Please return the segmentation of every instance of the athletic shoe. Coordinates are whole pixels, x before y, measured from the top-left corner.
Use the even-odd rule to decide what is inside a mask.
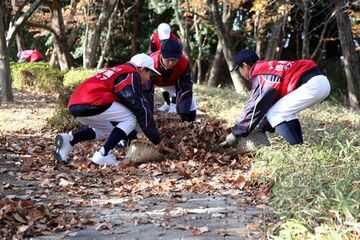
[[[68,157],[70,152],[72,151],[73,147],[70,143],[71,139],[72,141],[73,136],[69,134],[60,134],[56,136],[55,141],[55,147],[54,156],[56,160],[60,163],[66,164],[68,161]]]
[[[104,154],[104,148],[101,148],[100,151],[95,152],[95,153],[92,158],[91,161],[96,164],[101,166],[104,165],[109,166],[118,165],[119,163],[120,162],[116,160],[116,158],[112,152],[113,151],[109,151],[109,152],[105,157]]]
[[[158,110],[164,112],[168,112],[170,107],[171,106],[166,103],[165,103],[160,107],[159,106]]]
[[[176,108],[176,104],[172,103],[171,102],[168,112],[171,113],[176,113],[177,112]]]

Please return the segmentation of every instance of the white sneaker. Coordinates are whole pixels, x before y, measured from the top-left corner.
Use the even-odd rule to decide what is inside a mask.
[[[171,113],[176,113],[177,112],[176,108],[176,104],[172,103],[171,102],[168,112]]]
[[[70,143],[70,142],[73,138],[73,136],[69,134],[60,134],[56,136],[55,141],[55,147],[54,156],[56,160],[60,163],[62,163],[66,164],[68,161],[68,157],[70,152],[72,151],[73,147]]]
[[[96,164],[101,166],[104,165],[109,166],[118,165],[119,163],[120,162],[116,160],[116,158],[112,152],[113,151],[109,151],[109,152],[105,157],[104,154],[105,151],[103,147],[100,150],[100,151],[95,152],[95,153],[92,158],[91,161]]]
[[[168,112],[170,107],[171,106],[166,103],[164,103],[161,107],[157,108],[158,110],[164,112]]]

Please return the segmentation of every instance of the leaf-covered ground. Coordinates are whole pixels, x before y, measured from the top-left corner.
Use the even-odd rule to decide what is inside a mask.
[[[47,239],[56,239],[64,237],[72,237],[78,239],[111,239],[115,237],[127,239],[172,239],[176,238],[199,239],[258,239],[264,237],[264,229],[272,223],[267,214],[267,205],[269,186],[257,184],[248,171],[251,163],[251,156],[242,156],[233,151],[219,152],[214,148],[226,131],[219,121],[202,116],[195,123],[180,123],[176,116],[164,114],[156,116],[166,145],[177,150],[177,156],[167,157],[165,161],[146,163],[136,167],[113,167],[101,168],[92,164],[89,160],[94,152],[101,146],[102,142],[88,142],[77,145],[71,156],[71,162],[67,166],[59,165],[53,160],[54,138],[57,133],[55,129],[46,128],[45,119],[52,114],[53,98],[43,94],[17,91],[15,95],[16,104],[0,105],[1,114],[0,121],[0,237],[6,239],[40,236]],[[122,150],[116,150],[118,160],[124,157]]]

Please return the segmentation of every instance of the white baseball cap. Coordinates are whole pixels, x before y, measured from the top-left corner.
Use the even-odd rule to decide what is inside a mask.
[[[162,23],[158,25],[158,31],[159,39],[161,40],[165,40],[170,38],[171,30],[170,25],[166,23]]]
[[[149,56],[143,53],[141,53],[133,56],[130,60],[130,62],[134,64],[134,65],[138,67],[142,67],[150,69],[150,70],[158,75],[161,75],[161,73],[157,71],[154,67],[154,63],[152,58]]]

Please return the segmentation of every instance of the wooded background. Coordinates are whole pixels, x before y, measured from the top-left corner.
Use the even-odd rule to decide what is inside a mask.
[[[182,40],[184,50],[192,64],[194,82],[215,86],[233,86],[238,93],[247,92],[247,85],[237,72],[229,73],[234,63],[233,54],[243,48],[252,48],[264,59],[274,59],[291,60],[301,58],[311,58],[317,61],[323,71],[329,78],[332,84],[334,95],[344,100],[344,104],[357,109],[360,105],[360,66],[359,62],[360,24],[360,0],[281,0],[277,1],[261,0],[151,0],[147,1],[103,0],[98,1],[90,0],[6,0],[0,2],[0,75],[3,101],[12,101],[10,62],[17,61],[17,51],[28,49],[37,49],[45,56],[45,60],[53,66],[65,71],[73,67],[98,68],[110,67],[128,61],[132,55],[141,52],[147,52],[150,36],[161,22],[167,22]]]

